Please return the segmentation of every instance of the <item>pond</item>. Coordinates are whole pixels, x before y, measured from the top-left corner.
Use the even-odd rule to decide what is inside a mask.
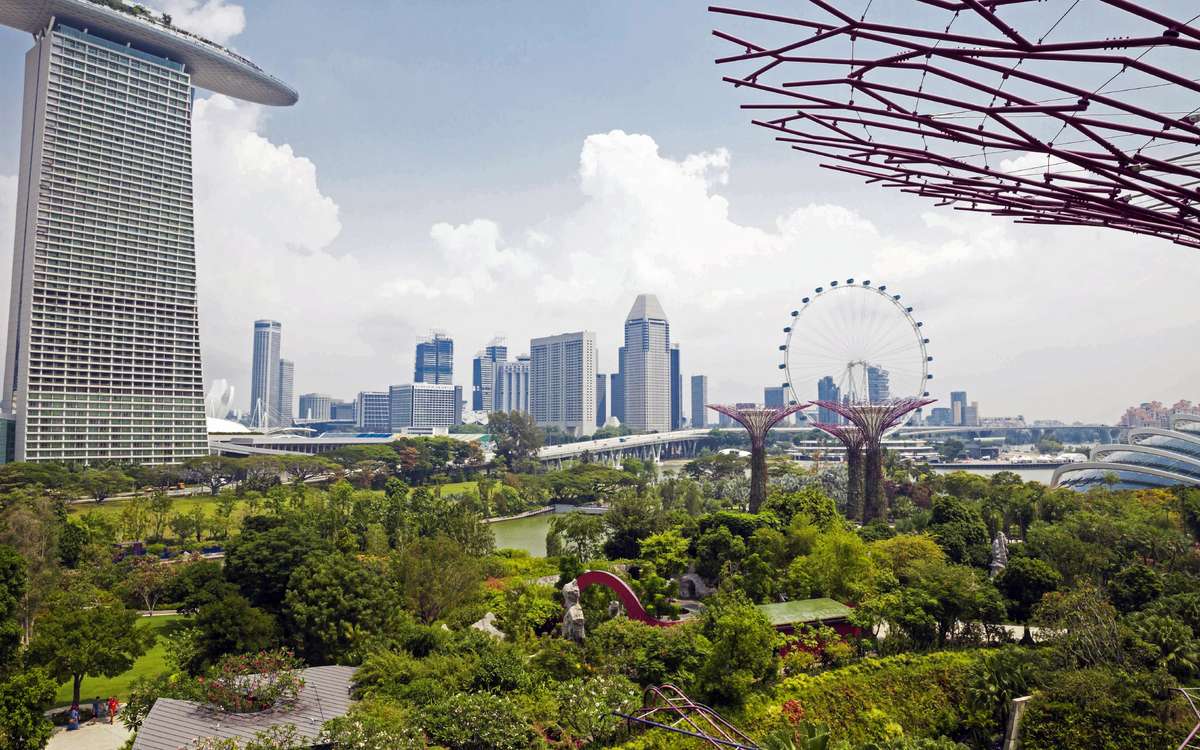
[[[497,522],[490,524],[495,537],[496,548],[507,548],[525,550],[532,556],[541,557],[546,556],[545,540],[553,513],[546,513],[539,515]]]

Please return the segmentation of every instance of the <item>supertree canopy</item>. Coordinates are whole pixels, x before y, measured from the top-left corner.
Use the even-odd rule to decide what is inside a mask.
[[[1200,7],[1193,2],[1157,3],[1101,0],[797,0],[786,15],[721,7],[709,8],[729,20],[730,30],[713,33],[731,44],[731,54],[718,59],[728,84],[754,92],[742,106],[758,116],[752,121],[798,151],[818,156],[822,166],[964,210],[1010,216],[1020,223],[1101,226],[1161,237],[1200,248],[1200,25]]]
[[[741,408],[734,406],[709,404],[708,408],[730,417],[743,426],[748,432],[751,443],[751,481],[749,503],[750,513],[757,513],[766,496],[767,477],[765,439],[770,429],[789,416],[803,409],[808,404],[793,404],[788,406],[773,408]]]

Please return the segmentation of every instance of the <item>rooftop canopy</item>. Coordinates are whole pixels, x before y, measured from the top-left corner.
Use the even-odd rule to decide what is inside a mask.
[[[166,24],[157,16],[130,6],[122,11],[93,0],[0,0],[0,24],[36,34],[48,28],[52,21],[76,27],[98,36],[182,63],[195,86],[239,99],[265,105],[290,106],[299,101],[297,92],[243,57],[211,41]]]

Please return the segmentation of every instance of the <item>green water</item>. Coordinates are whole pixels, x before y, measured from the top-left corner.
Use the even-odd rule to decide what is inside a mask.
[[[553,513],[546,513],[540,515],[511,520],[497,522],[490,525],[495,537],[496,547],[526,550],[531,556],[544,557],[546,553],[545,539]]]

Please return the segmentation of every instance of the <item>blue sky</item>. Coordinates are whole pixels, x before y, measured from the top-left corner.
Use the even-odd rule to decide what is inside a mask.
[[[712,60],[729,49],[709,34],[716,22],[702,3],[667,0],[590,3],[474,2],[317,2],[313,0],[162,0],[180,24],[222,39],[300,91],[300,104],[287,110],[252,107],[199,92],[196,119],[197,236],[205,378],[228,378],[246,400],[252,319],[271,316],[284,322],[284,355],[296,360],[296,390],[347,396],[411,379],[413,339],[437,326],[457,339],[456,380],[469,386],[469,357],[495,335],[504,334],[513,353],[526,350],[529,337],[585,328],[598,331],[601,370],[613,370],[623,317],[638,292],[657,292],[683,345],[684,374],[708,373],[714,400],[760,399],[762,385],[776,385],[781,328],[800,296],[831,278],[874,277],[906,291],[934,341],[936,396],[966,388],[985,414],[1114,421],[1125,405],[1144,400],[1200,399],[1200,360],[1167,344],[1195,339],[1200,255],[1169,243],[1110,232],[1019,227],[997,218],[967,216],[825,171],[753,128]],[[20,76],[28,35],[0,28],[0,268],[11,251],[11,196],[18,152]]]

